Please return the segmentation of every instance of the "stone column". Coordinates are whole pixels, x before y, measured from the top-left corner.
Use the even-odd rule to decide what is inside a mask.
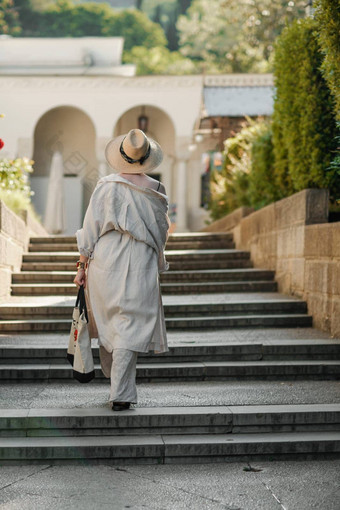
[[[100,160],[98,164],[98,179],[101,179],[99,178],[104,177],[110,173],[112,172],[108,171],[108,166],[106,162],[106,160]]]
[[[98,137],[96,140],[96,153],[98,165],[98,180],[102,177],[103,177],[113,172],[112,171],[107,163],[105,156],[105,147],[108,142],[110,139],[110,137]]]
[[[187,159],[180,159],[177,161],[176,182],[176,232],[188,232],[187,219]]]
[[[190,137],[181,136],[176,139],[176,162],[177,162],[175,187],[176,193],[176,232],[188,232],[188,214],[187,191],[187,167],[190,156],[189,146],[191,141]]]

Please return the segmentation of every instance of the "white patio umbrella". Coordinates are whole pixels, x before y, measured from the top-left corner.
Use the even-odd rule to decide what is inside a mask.
[[[44,225],[47,231],[51,234],[59,234],[64,232],[66,228],[66,214],[64,196],[63,180],[64,168],[62,154],[57,150],[53,155],[51,163],[46,202]]]

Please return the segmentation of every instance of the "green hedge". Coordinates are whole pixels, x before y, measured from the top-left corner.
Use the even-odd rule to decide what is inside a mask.
[[[249,197],[250,205],[257,209],[262,207],[280,198],[275,182],[274,167],[274,154],[272,136],[272,126],[269,122],[262,124],[258,137],[253,142],[251,148],[251,170],[249,174]]]
[[[334,156],[336,145],[336,124],[334,108],[334,101],[321,70],[322,58],[318,36],[316,30],[317,24],[314,19],[309,18],[304,20],[293,22],[291,26],[285,29],[277,40],[275,51],[274,71],[276,88],[276,95],[274,107],[273,124],[274,165],[276,182],[279,196],[283,197],[306,188],[315,187],[331,187],[334,182],[334,172],[330,167],[330,163]]]
[[[340,119],[340,2],[333,0],[315,0],[315,16],[317,21],[320,45],[323,53],[323,57],[322,70],[332,93],[335,99],[336,109],[336,114],[339,121]]]

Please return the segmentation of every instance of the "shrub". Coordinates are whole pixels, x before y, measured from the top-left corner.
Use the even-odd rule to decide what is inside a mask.
[[[333,0],[315,0],[315,13],[319,37],[319,41],[323,55],[322,71],[330,89],[335,99],[336,111],[336,116],[340,121],[340,3]]]
[[[274,167],[274,155],[272,137],[272,127],[270,122],[262,122],[259,127],[258,136],[253,140],[251,148],[251,170],[249,174],[249,195],[250,205],[256,209],[260,208],[278,199],[279,197],[275,182]]]
[[[331,192],[331,201],[332,203],[330,207],[340,211],[340,122],[337,122],[337,136],[335,137],[335,141],[337,145],[336,149],[334,153],[335,154],[328,168],[326,169],[329,174],[329,179]]]
[[[27,174],[33,172],[32,161],[27,158],[20,158],[13,160],[4,158],[0,160],[0,199],[12,210],[18,215],[23,210],[28,210],[36,219],[40,219],[36,213],[31,203],[31,197],[34,193],[30,188]]]
[[[257,208],[272,201],[274,194],[274,188],[272,172],[273,168],[272,164],[273,156],[270,125],[268,121],[263,119],[253,120],[248,118],[240,132],[233,137],[226,140],[224,153],[225,163],[222,172],[215,171],[211,172],[211,196],[209,207],[211,218],[215,220],[231,212],[241,206],[252,206]]]
[[[283,197],[306,188],[315,187],[329,187],[333,181],[332,171],[328,170],[335,148],[336,123],[333,108],[333,100],[326,82],[320,69],[322,62],[322,56],[318,39],[315,20],[309,18],[301,21],[295,22],[284,30],[277,40],[275,51],[274,70],[276,86],[276,94],[273,118],[273,141],[274,149],[276,182],[279,196]]]

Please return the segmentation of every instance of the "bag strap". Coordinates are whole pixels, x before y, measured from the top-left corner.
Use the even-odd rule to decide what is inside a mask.
[[[83,285],[82,284],[79,288],[75,306],[78,307],[79,304],[79,306],[80,316],[84,310],[85,317],[87,322],[89,322],[88,319],[87,307],[86,305],[85,294]]]
[[[79,305],[80,300],[80,296],[81,292],[80,291],[80,287],[79,287],[77,296],[76,300],[75,307],[78,307]]]

